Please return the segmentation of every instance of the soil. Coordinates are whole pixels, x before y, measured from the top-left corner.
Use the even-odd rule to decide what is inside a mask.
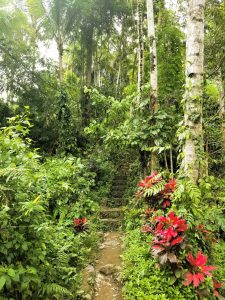
[[[101,246],[100,254],[99,259],[96,263],[95,270],[96,268],[96,283],[94,300],[122,300],[122,294],[119,277],[119,272],[121,268],[121,260],[120,256],[122,252],[121,241],[122,237],[121,233],[113,231],[114,232],[106,232],[104,235],[104,240]]]

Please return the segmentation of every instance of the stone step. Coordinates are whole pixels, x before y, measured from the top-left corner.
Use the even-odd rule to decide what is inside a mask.
[[[111,189],[115,188],[116,189],[120,190],[125,189],[123,190],[127,189],[127,182],[121,183],[119,180],[117,183],[117,181],[113,183]]]
[[[111,190],[122,191],[123,191],[127,189],[127,185],[118,185],[114,184],[113,186],[112,184]]]
[[[110,197],[115,198],[120,198],[124,195],[125,191],[124,190],[122,191],[123,190],[119,191],[118,190],[116,191],[117,190],[112,190],[110,193]]]
[[[107,204],[108,207],[112,207],[114,208],[119,206],[123,206],[126,205],[126,199],[119,197],[120,198],[116,197],[110,197],[112,198],[108,199]]]
[[[127,176],[115,176],[113,180],[111,181],[114,182],[118,182],[118,181],[123,183],[126,182],[127,182]]]
[[[110,218],[115,218],[122,217],[123,213],[123,209],[116,207],[114,208],[102,208],[100,211],[100,218],[106,219],[107,218],[112,219]]]
[[[123,222],[122,223],[122,218],[108,218],[104,219],[101,219],[102,225],[103,228],[101,228],[105,231],[112,231],[117,230],[121,227]]]

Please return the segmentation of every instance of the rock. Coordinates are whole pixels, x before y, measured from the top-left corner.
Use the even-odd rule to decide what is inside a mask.
[[[82,276],[82,283],[81,287],[82,293],[82,298],[85,299],[89,300],[93,298],[94,293],[94,289],[96,273],[94,268],[92,265],[88,265],[83,271]]]
[[[93,266],[92,265],[88,265],[85,270],[89,273],[91,274],[95,273],[95,270]]]
[[[117,272],[117,268],[119,267],[117,267],[113,264],[108,264],[104,266],[99,269],[99,272],[106,276],[111,275]]]

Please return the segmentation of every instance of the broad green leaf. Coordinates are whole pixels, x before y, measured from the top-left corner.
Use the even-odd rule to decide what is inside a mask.
[[[0,289],[1,291],[4,286],[6,282],[6,277],[5,276],[1,276],[0,279]]]

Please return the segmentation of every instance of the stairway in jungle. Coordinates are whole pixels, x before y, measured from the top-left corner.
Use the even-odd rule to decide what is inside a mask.
[[[103,242],[100,247],[99,258],[96,263],[95,267],[96,273],[96,278],[94,300],[122,300],[122,292],[120,280],[121,263],[122,245],[123,235],[121,230],[123,225],[123,207],[125,203],[124,195],[127,187],[127,181],[126,170],[123,169],[115,175],[112,185],[110,195],[107,201],[101,209],[100,214],[100,218],[103,225]]]
[[[117,230],[122,227],[123,221],[123,207],[126,203],[126,200],[124,199],[124,195],[127,188],[127,181],[126,170],[122,169],[124,170],[122,170],[116,174],[113,180],[111,189],[109,197],[102,207],[100,213],[100,218],[101,222],[103,225],[103,229],[104,231],[108,231]]]

